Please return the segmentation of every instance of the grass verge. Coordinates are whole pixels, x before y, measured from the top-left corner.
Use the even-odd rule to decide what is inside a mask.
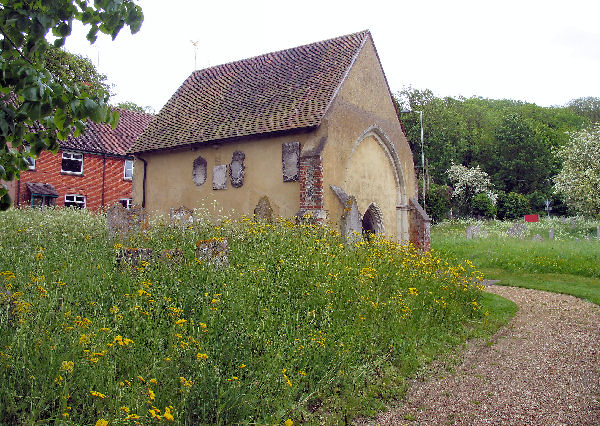
[[[516,227],[517,223],[492,221],[485,222],[459,221],[444,223],[434,226],[432,230],[432,246],[440,253],[457,261],[468,259],[484,274],[485,278],[500,280],[500,284],[541,290],[572,295],[600,305],[600,244],[595,237],[596,223],[577,218],[567,220],[555,219],[542,219],[540,223],[528,224],[517,224],[522,227],[521,238],[509,235],[507,229]],[[466,226],[479,226],[481,238],[465,239],[465,230]],[[532,241],[533,235],[543,235],[546,239],[539,241]],[[547,238],[551,229],[556,237],[551,240]]]

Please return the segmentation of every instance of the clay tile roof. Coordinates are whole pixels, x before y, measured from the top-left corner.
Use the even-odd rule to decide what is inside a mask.
[[[193,72],[179,88],[128,152],[134,153],[163,149],[224,139],[318,126],[348,71],[370,33],[364,31],[353,34],[217,66]]]
[[[122,155],[126,155],[128,150],[142,133],[154,117],[152,114],[142,113],[124,109],[116,109],[120,116],[118,124],[114,130],[110,125],[103,123],[96,123],[90,120],[86,121],[86,129],[84,133],[76,138],[71,136],[65,141],[60,142],[61,149],[70,149],[105,154]]]
[[[49,196],[58,197],[58,193],[55,189],[51,184],[47,184],[34,182],[25,182],[26,186],[32,194],[46,195]]]

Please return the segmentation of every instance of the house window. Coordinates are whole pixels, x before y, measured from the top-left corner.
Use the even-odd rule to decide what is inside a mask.
[[[62,157],[61,172],[71,174],[82,174],[83,166],[83,154],[79,153],[67,152],[63,152]]]
[[[132,199],[130,198],[123,198],[119,200],[119,201],[123,207],[127,209],[131,208],[132,204]]]
[[[133,170],[134,164],[133,160],[125,160],[124,167],[124,180],[132,180],[133,176]]]
[[[86,197],[82,195],[72,194],[68,194],[66,195],[65,196],[65,207],[70,207],[85,208],[86,206]]]

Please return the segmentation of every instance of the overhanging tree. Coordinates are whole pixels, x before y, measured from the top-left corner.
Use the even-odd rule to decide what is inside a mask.
[[[68,78],[69,76],[51,72],[52,67],[46,68],[43,56],[53,47],[60,48],[71,33],[73,20],[79,21],[90,26],[87,38],[92,44],[100,31],[114,38],[126,24],[133,34],[140,29],[143,19],[142,9],[131,0],[3,0],[0,7],[0,180],[9,181],[18,177],[20,171],[27,169],[26,154],[20,149],[23,144],[30,145],[30,153],[37,155],[44,150],[58,150],[58,140],[64,140],[71,134],[78,135],[85,127],[85,120],[90,119],[96,122],[106,122],[115,127],[119,116],[110,110],[107,104],[108,94]],[[5,185],[0,186],[0,209],[8,208],[11,202]],[[52,46],[47,39],[50,32],[55,39]]]

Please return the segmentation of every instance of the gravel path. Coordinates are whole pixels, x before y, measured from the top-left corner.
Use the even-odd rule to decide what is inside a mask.
[[[463,361],[453,373],[446,372],[422,381],[415,381],[399,408],[391,410],[370,421],[369,424],[410,424],[429,425],[450,424],[555,425],[559,424],[578,425],[600,425],[600,307],[575,297],[533,290],[491,285],[487,290],[514,301],[520,308],[513,320],[494,337],[491,344],[480,341],[470,343],[463,355]]]

